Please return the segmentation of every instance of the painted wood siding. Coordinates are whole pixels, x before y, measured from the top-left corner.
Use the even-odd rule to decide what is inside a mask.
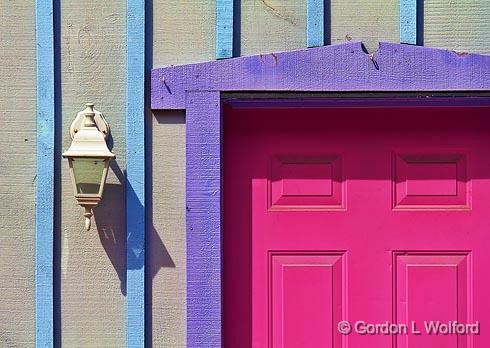
[[[186,277],[185,188],[185,117],[181,111],[157,112],[153,117],[151,143],[152,162],[151,189],[152,203],[149,207],[152,218],[148,228],[148,237],[149,262],[147,279],[152,290],[151,307],[151,319],[153,346],[158,347],[186,347],[186,310]]]
[[[239,42],[241,56],[257,54],[297,49],[306,47],[306,0],[241,0],[241,14],[240,33],[236,33],[240,41]]]
[[[57,172],[56,183],[61,184],[57,205],[55,262],[60,267],[55,273],[55,315],[58,323],[56,339],[66,346],[124,347],[126,332],[126,271],[125,190],[124,186],[126,142],[126,5],[125,1],[109,0],[104,2],[65,0],[61,2],[60,35],[57,41],[61,55],[61,137],[58,141],[59,151],[67,148],[71,141],[67,132],[70,123],[86,102],[92,101],[100,111],[104,112],[112,130],[112,142],[117,158],[110,170],[105,198],[96,210],[91,232],[84,231],[82,211],[73,197],[67,163],[56,156],[61,175]],[[34,224],[36,172],[36,80],[35,3],[31,0],[19,0],[0,3],[0,192],[0,198],[4,204],[0,210],[0,296],[0,346],[34,346]],[[150,149],[148,168],[150,184],[148,235],[148,315],[153,346],[186,347],[185,124],[185,114],[180,111],[153,114],[147,145]],[[153,67],[208,61],[216,58],[216,2],[212,0],[169,1],[152,1],[149,22],[152,43],[149,57]],[[241,0],[235,10],[234,39],[238,54],[247,55],[304,48],[307,44],[307,0]],[[426,46],[490,54],[490,2],[485,0],[425,0],[423,41]],[[370,1],[332,0],[325,2],[327,19],[331,24],[325,34],[333,43],[362,40],[370,51],[376,50],[380,40],[399,42],[399,2],[386,0]]]
[[[490,1],[486,0],[426,0],[424,3],[424,20],[423,41],[425,46],[434,47],[439,47],[464,52],[469,52],[486,54],[490,54],[490,10]]]
[[[175,64],[183,64],[211,60],[215,58],[215,33],[216,15],[215,0],[193,0],[187,1],[173,0],[153,1],[153,17],[152,21],[153,35],[152,59],[153,61],[153,66],[165,66]]]
[[[36,61],[35,26],[35,1],[18,1],[14,2],[0,1],[0,188],[0,279],[0,347],[33,347],[35,339],[35,283],[34,279],[35,261],[35,201],[36,179]]]
[[[399,0],[389,0],[363,1],[355,0],[331,0],[332,44],[348,41],[362,41],[369,52],[377,50],[379,41],[399,42]]]
[[[151,179],[150,206],[152,219],[148,224],[149,255],[148,266],[151,275],[146,277],[151,290],[148,294],[150,303],[150,321],[153,345],[157,347],[186,347],[186,263],[185,192],[185,114],[180,111],[158,113],[153,117],[151,134],[147,143],[151,148],[150,175]],[[161,66],[207,61],[215,59],[215,46],[216,4],[214,0],[188,1],[169,0],[153,2],[153,27],[152,66]]]
[[[61,339],[62,346],[107,347],[121,347],[125,345],[125,311],[126,271],[124,183],[125,160],[126,46],[126,3],[116,0],[105,1],[103,5],[97,0],[83,1],[63,0],[61,11],[61,41],[62,135],[62,149],[67,149],[71,141],[68,131],[70,124],[86,102],[93,102],[97,110],[103,112],[111,128],[111,141],[116,158],[111,165],[102,202],[94,211],[93,225],[90,231],[84,231],[82,209],[74,199],[66,160],[62,160],[61,229],[59,236],[61,245]]]

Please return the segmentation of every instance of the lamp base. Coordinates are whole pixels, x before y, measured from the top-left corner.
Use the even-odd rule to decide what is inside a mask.
[[[93,215],[93,211],[92,209],[96,207],[100,201],[100,197],[76,197],[79,205],[83,207],[84,209],[85,225],[86,230],[89,231],[91,227],[91,219]]]
[[[83,214],[85,218],[85,225],[86,231],[89,231],[91,227],[91,218],[93,215],[92,209],[89,207],[84,207],[85,209],[85,213]]]

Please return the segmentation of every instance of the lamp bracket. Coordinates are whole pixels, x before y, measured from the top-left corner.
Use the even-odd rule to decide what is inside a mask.
[[[97,127],[104,135],[104,137],[106,140],[110,132],[110,128],[102,113],[96,110],[91,103],[86,103],[86,109],[78,113],[75,119],[72,123],[70,127],[70,135],[73,140],[76,133],[80,130],[85,117],[85,113],[87,112],[87,108],[92,109],[95,114],[94,119]]]

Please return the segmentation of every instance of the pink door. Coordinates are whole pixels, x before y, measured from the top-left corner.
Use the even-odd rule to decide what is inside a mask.
[[[224,347],[353,348],[451,348],[490,347],[490,108],[406,107],[374,108],[253,108],[226,106],[224,117]]]

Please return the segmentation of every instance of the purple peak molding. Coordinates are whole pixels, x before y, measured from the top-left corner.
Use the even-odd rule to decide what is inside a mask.
[[[490,90],[490,56],[471,54],[463,54],[452,51],[409,45],[389,43],[380,43],[378,51],[369,55],[363,50],[361,42],[349,43],[277,53],[273,53],[193,64],[154,69],[151,75],[151,109],[185,109],[186,91],[318,91],[413,91]]]

